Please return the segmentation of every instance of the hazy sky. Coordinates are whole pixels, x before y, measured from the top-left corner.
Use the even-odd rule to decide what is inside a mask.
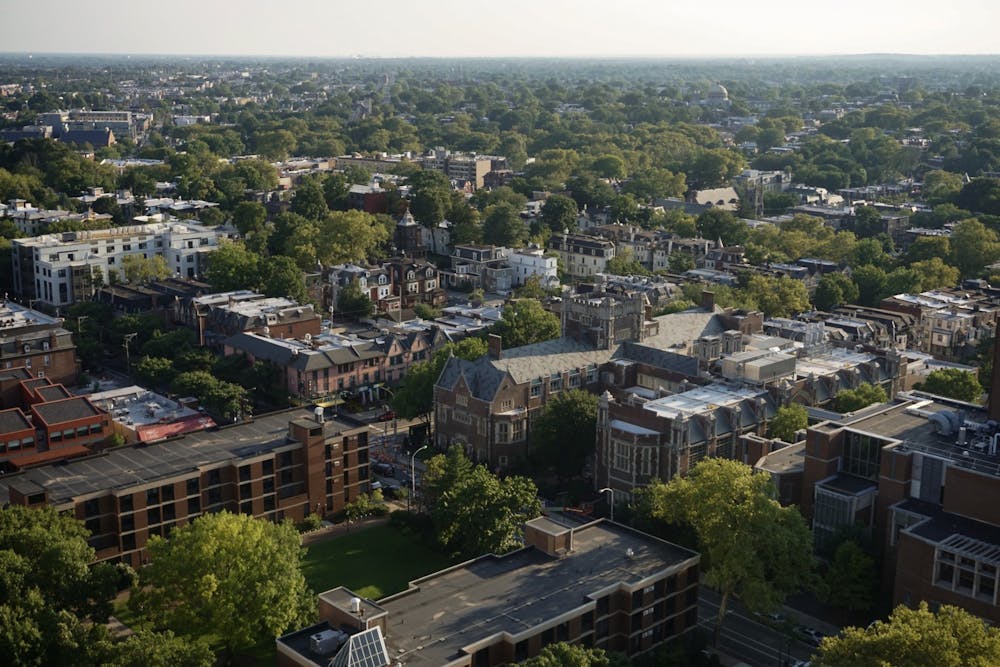
[[[162,3],[122,0],[109,4],[77,0],[0,0],[0,25],[4,26],[0,52],[207,54],[394,57],[403,56],[676,56],[892,53],[965,54],[1000,53],[1000,0],[491,0],[360,0],[172,0]]]

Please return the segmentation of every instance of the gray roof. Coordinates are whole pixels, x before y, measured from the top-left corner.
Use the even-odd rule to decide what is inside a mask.
[[[51,425],[64,422],[91,417],[105,412],[97,408],[84,397],[74,397],[56,401],[35,404],[32,409],[46,424]]]
[[[31,429],[32,425],[18,407],[6,410],[0,411],[0,438],[7,434],[17,431]]]
[[[612,350],[595,350],[592,346],[567,338],[559,338],[520,347],[504,350],[501,359],[492,361],[493,366],[499,371],[510,373],[514,380],[519,383],[527,382],[533,379],[576,368],[582,368],[607,362],[612,356]]]

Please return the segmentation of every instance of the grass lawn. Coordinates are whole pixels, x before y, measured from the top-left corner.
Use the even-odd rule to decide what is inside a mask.
[[[425,546],[415,534],[390,525],[383,525],[365,529],[311,545],[303,562],[303,572],[311,589],[318,593],[339,586],[345,586],[360,596],[375,600],[404,590],[409,581],[447,567],[450,563],[444,555]]]

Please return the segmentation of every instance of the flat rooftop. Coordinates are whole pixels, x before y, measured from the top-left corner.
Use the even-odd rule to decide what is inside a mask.
[[[140,444],[112,449],[102,454],[57,464],[42,466],[0,479],[0,504],[9,501],[8,489],[15,484],[27,484],[48,491],[50,504],[57,506],[81,497],[135,486],[192,472],[202,467],[256,456],[288,445],[287,434],[289,421],[306,420],[309,424],[318,426],[310,410],[294,409],[258,417],[253,421],[211,431],[203,431],[152,444]],[[360,427],[327,419],[323,425],[325,434],[353,431]]]
[[[501,557],[486,556],[413,582],[409,590],[377,602],[387,612],[386,645],[395,662],[429,667],[444,664],[455,658],[465,646],[500,632],[516,635],[600,597],[602,591],[619,583],[636,584],[657,573],[696,557],[695,553],[620,525],[597,521],[574,529],[573,551],[561,558],[550,556],[534,548],[526,548]],[[557,517],[543,519],[568,530]],[[628,549],[632,550],[633,558],[625,557]]]
[[[91,394],[87,397],[97,406],[109,412],[114,421],[136,427],[151,424],[167,423],[195,416],[201,413],[179,403],[139,386],[132,386]]]
[[[678,394],[661,398],[644,404],[642,408],[652,412],[661,418],[674,419],[682,415],[688,416],[713,411],[719,407],[737,405],[743,401],[752,399],[762,394],[761,390],[717,384],[697,388]]]

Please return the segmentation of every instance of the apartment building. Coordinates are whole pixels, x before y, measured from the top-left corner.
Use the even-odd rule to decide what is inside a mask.
[[[545,288],[559,287],[558,270],[558,261],[556,257],[547,255],[543,249],[534,247],[511,251],[507,257],[512,273],[513,286],[517,287],[522,286],[531,278],[537,278],[541,286]]]
[[[311,304],[300,304],[286,297],[269,297],[247,290],[206,294],[182,300],[174,300],[174,320],[198,331],[200,345],[220,346],[228,337],[240,332],[254,332],[276,337],[299,338],[320,333],[322,319]]]
[[[30,377],[49,378],[55,383],[75,384],[80,368],[71,332],[62,327],[63,320],[20,305],[10,301],[1,301],[0,306],[0,374],[0,407],[12,407],[20,404],[19,382]],[[23,374],[15,373],[19,368]]]
[[[1000,309],[991,291],[953,288],[928,291],[917,294],[900,294],[884,299],[880,305],[885,309],[911,315],[917,320],[910,330],[911,346],[945,360],[962,360],[974,354],[978,343],[992,336]]]
[[[98,455],[33,468],[0,478],[0,503],[34,506],[50,505],[83,521],[91,534],[89,540],[98,561],[120,561],[138,568],[145,560],[145,545],[150,535],[169,535],[174,526],[184,524],[201,514],[226,510],[274,520],[302,520],[308,513],[333,514],[369,489],[368,452],[368,429],[326,419],[312,411],[298,409],[269,415],[221,429],[194,433],[160,443],[120,447]]]
[[[64,307],[91,297],[96,287],[105,282],[113,282],[113,278],[124,279],[123,266],[125,257],[136,256],[147,258],[161,255],[175,275],[192,278],[203,274],[207,266],[207,256],[217,247],[221,233],[190,221],[172,221],[99,230],[70,232],[13,240],[13,287],[23,298],[38,301],[52,307]]]
[[[699,554],[624,526],[601,520],[580,524],[554,514],[531,520],[524,525],[525,548],[502,556],[485,555],[412,582],[406,591],[375,601],[361,598],[343,586],[319,594],[320,623],[276,639],[279,667],[318,667],[353,664],[344,653],[356,651],[360,639],[368,646],[369,667],[430,665],[452,667],[489,667],[517,663],[537,655],[550,643],[567,642],[635,657],[685,635],[697,626]],[[461,604],[463,598],[477,604]]]
[[[507,248],[490,245],[465,244],[454,246],[451,258],[451,269],[440,271],[442,280],[445,286],[462,289],[482,289],[487,292],[509,292],[515,284],[514,272],[507,260],[510,252]]]
[[[548,249],[554,251],[562,261],[565,273],[569,276],[579,278],[587,278],[600,273],[606,273],[607,262],[616,255],[616,247],[613,241],[595,237],[578,235],[562,234],[552,236],[548,242]]]

